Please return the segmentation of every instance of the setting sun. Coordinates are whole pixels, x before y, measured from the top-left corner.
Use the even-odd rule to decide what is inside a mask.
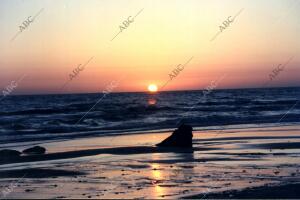
[[[154,84],[150,84],[148,87],[148,91],[151,92],[157,92],[157,86]]]

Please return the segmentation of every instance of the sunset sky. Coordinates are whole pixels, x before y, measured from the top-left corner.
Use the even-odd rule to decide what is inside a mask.
[[[146,91],[149,84],[157,84],[158,89],[168,81],[170,73],[180,64],[185,64],[192,56],[193,58],[177,76],[165,86],[162,90],[189,90],[202,89],[225,74],[226,78],[220,83],[219,88],[231,88],[260,87],[269,79],[269,75],[279,64],[283,64],[295,56],[282,72],[268,86],[300,86],[300,69],[299,65],[300,43],[299,37],[300,31],[300,0],[275,0],[271,1],[253,0],[121,0],[63,0],[59,1],[51,0],[0,0],[0,91],[12,82],[26,75],[19,83],[15,94],[68,93],[101,92],[113,81],[120,81],[114,92]],[[233,23],[219,34],[215,40],[209,41],[220,30],[219,26],[230,16],[236,15],[242,8],[243,10]],[[11,40],[18,31],[23,22],[30,16],[36,15],[42,9],[42,11],[33,22],[12,41]],[[68,81],[70,73],[80,64],[85,63],[93,57],[81,72],[62,89],[63,85]],[[142,11],[127,28],[122,31],[115,39],[110,41],[119,31],[119,27],[129,16],[133,16]]]

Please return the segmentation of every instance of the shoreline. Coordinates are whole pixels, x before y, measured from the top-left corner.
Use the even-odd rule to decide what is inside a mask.
[[[13,182],[18,182],[18,186],[5,198],[139,198],[163,199],[178,198],[199,198],[207,194],[209,198],[225,198],[232,193],[236,197],[253,197],[262,190],[273,190],[274,185],[278,186],[294,183],[300,175],[300,126],[230,129],[216,136],[216,131],[194,131],[193,149],[158,148],[154,146],[171,133],[143,133],[139,134],[105,137],[97,137],[46,143],[42,144],[47,150],[46,155],[24,156],[16,160],[0,164],[0,190],[8,186]],[[255,188],[262,188],[256,192]],[[254,190],[251,195],[248,192]]]
[[[10,149],[14,149],[18,150],[22,147],[26,147],[34,145],[41,145],[49,143],[53,143],[62,142],[66,141],[67,142],[71,140],[83,140],[97,138],[106,138],[135,135],[148,134],[168,134],[176,128],[165,128],[167,129],[148,130],[142,131],[144,130],[117,133],[113,134],[109,133],[105,134],[97,134],[97,133],[85,135],[85,133],[82,133],[82,136],[76,135],[76,139],[72,138],[71,139],[72,135],[68,136],[63,136],[63,138],[60,136],[55,137],[51,136],[46,137],[41,140],[41,138],[37,138],[32,140],[24,141],[22,139],[16,140],[19,142],[12,142],[5,144],[2,143],[0,150],[9,148]],[[285,123],[276,124],[272,123],[264,123],[263,125],[253,124],[243,124],[221,125],[216,125],[200,127],[195,127],[193,132],[200,132],[198,133],[207,132],[211,132],[215,131],[217,132],[220,130],[219,127],[226,127],[222,132],[226,133],[226,131],[235,131],[233,130],[239,131],[255,129],[278,128],[282,128],[287,127],[290,131],[289,127],[295,127],[300,126],[300,122],[289,122]],[[222,135],[222,133],[218,133],[218,135]]]

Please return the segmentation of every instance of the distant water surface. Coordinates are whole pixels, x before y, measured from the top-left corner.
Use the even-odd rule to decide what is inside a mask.
[[[113,93],[106,96],[78,123],[76,122],[88,112],[104,94],[84,94],[50,95],[8,96],[0,102],[0,143],[18,142],[55,139],[72,138],[95,135],[114,134],[125,134],[131,132],[141,132],[173,129],[181,119],[199,129],[206,128],[217,128],[223,125],[255,124],[260,126],[264,126],[268,124],[296,123],[300,122],[300,103],[290,110],[300,98],[300,88],[275,88],[271,89],[250,89],[228,90],[219,90],[213,91],[205,96],[203,91],[169,92],[164,92],[156,94],[140,93]],[[285,114],[285,116],[279,123],[279,121]]]

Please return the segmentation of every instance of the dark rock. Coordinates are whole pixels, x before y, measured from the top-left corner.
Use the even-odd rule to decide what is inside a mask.
[[[22,152],[23,154],[34,155],[45,154],[46,150],[44,147],[38,146],[37,146],[30,148],[26,149]]]
[[[5,149],[4,150],[0,150],[0,159],[2,160],[6,159],[4,160],[16,158],[20,156],[21,152],[15,150]]]
[[[174,131],[171,136],[170,136],[157,145],[157,146],[162,147],[176,147],[191,148],[192,146],[192,141],[193,135],[192,133],[193,129],[192,127],[188,125],[183,124],[179,126],[179,128]]]

